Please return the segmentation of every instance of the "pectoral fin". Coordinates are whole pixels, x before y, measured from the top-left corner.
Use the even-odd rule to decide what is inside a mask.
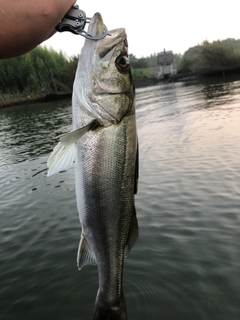
[[[90,130],[92,130],[98,127],[99,124],[97,120],[94,120],[87,125],[83,127],[73,131],[65,135],[60,138],[60,142],[65,146],[69,146],[71,144],[75,142],[80,138],[86,133]]]
[[[94,129],[98,126],[98,124],[97,120],[94,120],[84,127],[71,132],[65,135],[60,138],[60,141],[54,149],[48,160],[47,165],[49,169],[47,175],[48,177],[56,173],[69,169],[72,165],[75,159],[76,147],[76,141],[80,138],[87,132]]]
[[[77,264],[79,271],[83,266],[88,265],[96,265],[96,259],[94,254],[85,236],[83,235],[81,235],[77,256]]]
[[[72,165],[74,161],[75,157],[76,148],[76,144],[75,142],[66,147],[61,142],[60,141],[54,149],[48,160],[47,165],[49,169],[47,175],[48,177],[56,173],[69,169]]]

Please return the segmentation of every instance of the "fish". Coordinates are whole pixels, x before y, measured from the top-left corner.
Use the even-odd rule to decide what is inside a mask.
[[[99,286],[94,306],[93,320],[127,320],[127,311],[123,288],[123,274],[124,260],[138,239],[138,225],[134,199],[137,192],[138,170],[138,142],[136,122],[135,99],[135,90],[131,71],[126,31],[123,27],[109,31],[111,35],[97,41],[86,39],[79,58],[73,87],[72,104],[72,131],[62,137],[50,156],[48,160],[48,176],[69,169],[75,161],[75,185],[77,206],[82,230],[77,256],[77,264],[79,269],[86,265],[97,264]],[[99,35],[103,33],[104,27],[102,16],[97,12],[90,21],[88,32],[93,35]]]

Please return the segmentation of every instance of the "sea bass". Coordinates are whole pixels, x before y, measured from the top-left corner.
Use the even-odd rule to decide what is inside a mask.
[[[85,265],[98,264],[99,287],[96,299],[93,320],[127,320],[127,315],[122,284],[124,258],[129,252],[137,240],[138,234],[138,226],[134,203],[134,193],[136,193],[138,158],[135,110],[135,93],[128,54],[128,45],[125,29],[121,28],[109,31],[111,35],[98,41],[86,40],[80,56],[74,84],[72,102],[72,132],[61,138],[60,142],[55,148],[48,161],[49,170],[48,176],[57,172],[68,169],[75,159],[76,183],[76,197],[82,232],[77,257],[77,263],[80,270]],[[88,31],[92,35],[103,34],[104,26],[100,13],[96,13],[91,20]]]

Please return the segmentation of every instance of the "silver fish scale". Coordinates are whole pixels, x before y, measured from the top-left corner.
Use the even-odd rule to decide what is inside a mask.
[[[136,152],[136,136],[135,117],[132,115],[124,118],[120,124],[98,129],[95,131],[87,133],[78,143],[78,151],[76,165],[76,191],[78,208],[82,227],[82,232],[86,237],[90,246],[95,253],[99,272],[99,295],[101,295],[103,300],[114,303],[121,297],[122,291],[122,278],[124,251],[128,237],[129,229],[132,216],[134,213],[134,171]]]

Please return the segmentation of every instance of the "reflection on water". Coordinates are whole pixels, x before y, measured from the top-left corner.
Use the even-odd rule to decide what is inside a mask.
[[[240,82],[211,81],[207,83],[172,83],[137,90],[137,117],[140,148],[140,171],[139,192],[136,198],[136,204],[140,230],[140,238],[132,252],[125,261],[124,288],[130,320],[162,319],[207,320],[240,320],[240,246],[240,145]],[[0,245],[0,319],[91,319],[98,284],[96,266],[90,266],[78,271],[76,265],[76,255],[80,234],[80,228],[75,200],[74,168],[50,178],[46,177],[46,160],[58,136],[68,131],[71,123],[71,110],[70,102],[19,107],[0,110]]]
[[[0,111],[0,148],[1,152],[0,157],[0,166],[7,163],[15,163],[39,157],[43,154],[51,151],[52,142],[56,141],[57,136],[62,133],[62,129],[67,127],[67,132],[71,123],[71,102],[61,102],[56,104],[37,104],[32,106],[30,105],[22,107],[7,108]]]

